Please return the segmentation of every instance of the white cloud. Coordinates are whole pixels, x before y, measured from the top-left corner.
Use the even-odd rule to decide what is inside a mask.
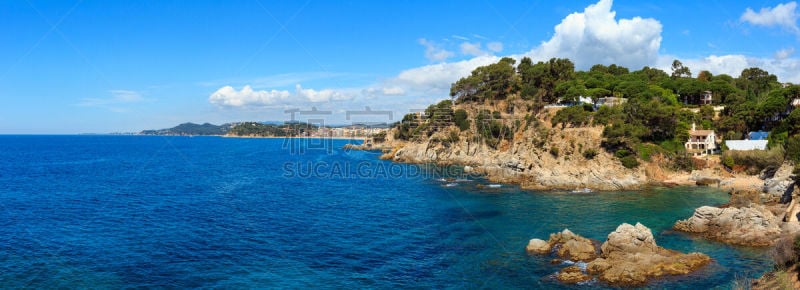
[[[398,96],[403,95],[405,94],[405,90],[403,88],[399,87],[386,87],[381,90],[384,95],[393,96]]]
[[[424,38],[420,38],[417,42],[425,47],[425,57],[431,61],[440,62],[454,56],[454,53],[443,48],[437,44]]]
[[[377,97],[384,96],[405,96],[407,92],[404,88],[397,86],[386,86],[382,87],[371,87],[361,90],[361,95],[367,99],[373,99]]]
[[[306,99],[311,102],[315,103],[332,101],[336,101],[347,100],[351,98],[348,94],[330,89],[326,89],[318,91],[313,89],[304,89],[298,84],[296,87],[296,94],[298,97]]]
[[[735,77],[739,75],[742,70],[748,67],[749,63],[748,59],[742,55],[723,55],[719,56],[715,55],[711,55],[707,57],[698,59],[680,59],[682,63],[692,71],[696,73],[706,69],[713,74],[727,74]],[[673,61],[679,57],[665,55],[660,57],[658,62],[655,66],[667,72],[671,72],[671,65]]]
[[[247,85],[238,91],[230,86],[225,86],[219,89],[210,95],[209,100],[210,103],[221,106],[237,107],[254,106],[263,106],[272,105],[287,100],[291,95],[288,91],[282,90],[284,91],[273,90],[269,91],[261,90],[257,91],[253,90],[251,86]]]
[[[450,85],[454,82],[461,78],[469,75],[476,67],[486,65],[497,62],[500,58],[495,56],[486,55],[466,60],[455,62],[434,64],[410,69],[400,72],[398,76],[386,81],[393,85],[407,88],[407,90],[424,94],[438,94],[443,96],[449,93]]]
[[[776,52],[773,58],[759,58],[739,54],[719,55],[688,59],[677,56],[659,54],[662,26],[657,20],[638,17],[627,19],[617,19],[612,7],[612,0],[600,0],[596,4],[590,5],[582,11],[568,15],[555,27],[553,36],[524,54],[509,56],[518,60],[526,55],[537,61],[554,57],[566,57],[575,62],[577,69],[586,69],[597,63],[622,65],[636,71],[644,66],[657,67],[669,72],[672,60],[679,59],[695,73],[705,69],[716,75],[725,74],[737,77],[744,68],[758,66],[778,76],[780,81],[800,82],[800,59],[792,58],[795,48],[789,47]],[[437,63],[406,69],[394,76],[359,88],[305,89],[297,85],[294,91],[282,90],[254,90],[247,85],[238,91],[229,86],[222,87],[209,97],[209,103],[230,107],[283,107],[290,106],[307,107],[321,105],[334,106],[333,110],[339,110],[366,105],[376,108],[390,108],[401,115],[412,108],[425,108],[428,104],[448,96],[451,84],[468,75],[477,67],[497,62],[502,57],[493,55],[503,50],[503,44],[499,42],[487,42],[483,48],[480,42],[469,42],[467,37],[452,34],[451,38],[462,40],[459,53],[475,57],[463,60],[446,62],[456,54],[436,43],[423,38],[417,41],[425,48],[425,54],[428,59]],[[470,39],[479,39],[478,35],[471,35]],[[711,42],[708,47],[716,47]]]
[[[126,112],[127,108],[126,107],[136,103],[147,101],[139,92],[128,90],[110,90],[109,93],[112,96],[105,98],[84,98],[78,103],[75,105],[83,107],[101,107],[116,112]]]
[[[482,50],[481,47],[481,43],[479,42],[469,43],[471,42],[463,42],[460,46],[460,50],[462,54],[470,56],[482,56],[488,54],[488,53]]]
[[[800,33],[800,30],[797,25],[798,14],[796,10],[797,6],[796,2],[792,1],[784,4],[779,4],[774,7],[768,7],[762,8],[757,12],[748,7],[740,17],[740,21],[749,23],[753,25],[769,27],[777,26],[785,29],[793,33]]]
[[[288,105],[307,103],[319,103],[348,100],[352,98],[351,95],[343,91],[328,89],[319,90],[309,89],[304,89],[301,85],[297,84],[293,93],[287,90],[254,90],[251,86],[247,85],[238,91],[234,88],[230,86],[223,86],[209,96],[209,102],[212,104],[225,107],[276,107]]]
[[[503,49],[503,44],[500,42],[490,42],[486,44],[487,48],[487,49],[495,53],[501,52]]]
[[[750,57],[739,54],[734,54],[730,55],[712,55],[707,57],[696,59],[681,59],[682,63],[688,67],[694,72],[698,72],[702,70],[709,70],[713,75],[726,74],[737,78],[745,68],[758,67],[778,76],[779,81],[784,82],[800,83],[800,59],[794,58],[787,58],[783,59],[775,58],[770,58]],[[666,71],[670,71],[670,67],[673,60],[678,57],[665,55],[660,57],[658,62],[655,66]]]
[[[783,60],[788,58],[792,55],[793,55],[795,51],[794,47],[788,47],[790,48],[785,48],[777,51],[774,55],[774,58],[778,60]]]
[[[141,94],[135,91],[125,90],[111,90],[110,92],[112,95],[111,101],[126,103],[137,102],[143,101],[144,99]]]
[[[597,63],[622,65],[631,68],[639,68],[656,62],[661,40],[662,25],[655,19],[635,17],[631,19],[615,20],[616,12],[611,10],[613,0],[602,0],[597,3],[586,7],[584,11],[572,13],[562,20],[555,28],[555,33],[553,37],[528,53],[532,58],[543,59],[554,57],[568,58],[572,60],[578,69],[585,69]]]

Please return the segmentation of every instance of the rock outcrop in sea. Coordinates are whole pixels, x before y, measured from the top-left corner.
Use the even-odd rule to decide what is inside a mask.
[[[749,246],[770,246],[781,234],[781,219],[776,216],[765,206],[756,204],[746,207],[737,208],[733,207],[723,208],[708,206],[698,207],[690,218],[676,222],[673,228],[680,231],[702,234],[706,238],[730,244]]]
[[[686,254],[663,248],[657,245],[650,229],[639,223],[635,225],[623,223],[613,232],[608,235],[607,241],[602,244],[598,250],[592,241],[566,230],[559,233],[550,234],[550,240],[531,239],[526,249],[531,254],[545,254],[552,253],[564,259],[587,262],[584,269],[575,265],[567,267],[559,271],[555,276],[560,281],[567,283],[577,283],[595,278],[615,286],[643,286],[650,279],[668,275],[680,275],[689,273],[702,267],[711,261],[710,257],[701,253],[692,253]]]
[[[681,231],[700,234],[709,239],[729,244],[759,247],[771,246],[781,237],[787,234],[800,233],[800,224],[797,219],[800,214],[800,188],[795,185],[795,177],[791,173],[794,167],[784,164],[773,176],[765,181],[763,190],[732,190],[730,201],[725,207],[704,206],[697,208],[691,217],[676,222],[672,228]]]
[[[545,254],[555,249],[556,255],[563,259],[575,261],[589,261],[595,259],[598,254],[595,244],[589,239],[573,233],[569,229],[565,229],[561,232],[551,234],[548,241],[537,239],[530,240],[526,250],[530,253]]]

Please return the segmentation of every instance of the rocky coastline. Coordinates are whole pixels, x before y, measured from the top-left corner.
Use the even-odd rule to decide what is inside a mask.
[[[793,167],[788,164],[784,164],[774,174],[771,178],[766,179],[762,188],[736,189],[731,190],[730,202],[722,207],[704,206],[696,209],[691,217],[676,222],[673,227],[675,230],[699,234],[709,239],[733,245],[760,247],[771,246],[783,236],[800,233],[800,224],[797,219],[800,212],[800,188],[796,184],[796,176],[792,175]]]

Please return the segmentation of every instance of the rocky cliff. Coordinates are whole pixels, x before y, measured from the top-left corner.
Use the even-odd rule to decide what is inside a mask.
[[[384,149],[385,153],[382,158],[400,162],[419,163],[432,163],[442,165],[467,165],[476,172],[484,174],[493,182],[516,183],[527,189],[565,189],[588,188],[602,190],[638,189],[647,184],[648,180],[644,167],[633,169],[624,168],[618,159],[601,148],[602,136],[602,127],[559,128],[551,126],[549,120],[553,113],[542,113],[537,119],[520,111],[502,115],[506,123],[514,123],[519,126],[512,126],[513,138],[502,140],[494,147],[487,145],[477,137],[474,130],[461,131],[454,126],[443,128],[430,136],[408,140],[398,140],[392,137],[393,133],[387,134],[387,141],[374,147]]]

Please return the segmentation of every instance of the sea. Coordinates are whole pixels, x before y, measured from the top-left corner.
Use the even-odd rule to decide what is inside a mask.
[[[772,268],[768,249],[729,246],[670,229],[674,221],[689,217],[697,206],[725,204],[729,195],[715,188],[655,188],[639,191],[600,192],[536,191],[505,184],[491,184],[479,176],[464,174],[459,168],[395,163],[379,159],[380,152],[342,149],[348,140],[312,139],[259,139],[196,137],[75,135],[71,136],[0,135],[0,288],[90,288],[95,289],[146,288],[179,288],[276,289],[289,288],[356,289],[440,288],[473,289],[590,289],[611,287],[597,280],[573,286],[561,284],[552,275],[567,265],[550,263],[553,257],[526,254],[525,247],[531,238],[547,239],[548,234],[566,229],[601,242],[621,223],[641,223],[653,230],[658,245],[684,252],[701,252],[713,257],[713,263],[692,274],[654,279],[647,288],[684,289],[730,288],[733,280],[757,277]]]

